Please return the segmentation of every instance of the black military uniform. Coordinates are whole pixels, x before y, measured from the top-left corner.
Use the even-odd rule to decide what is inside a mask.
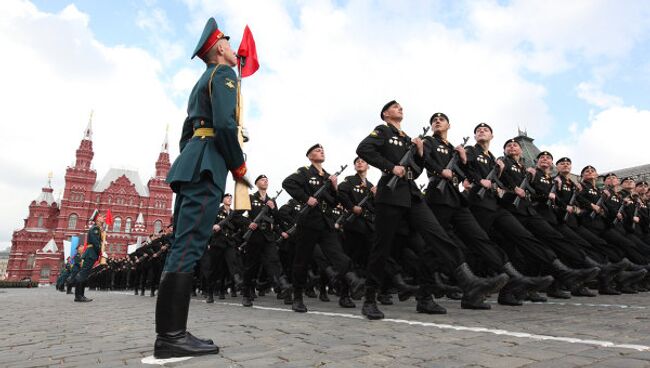
[[[474,255],[473,259],[479,260],[476,267],[480,265],[486,265],[489,272],[504,272],[511,278],[499,294],[498,303],[506,305],[521,305],[527,291],[543,290],[554,280],[550,277],[532,278],[522,275],[510,262],[506,254],[488,235],[478,223],[468,208],[468,200],[459,192],[459,183],[465,179],[464,172],[468,169],[467,164],[459,160],[458,165],[461,172],[452,169],[453,176],[451,180],[444,179],[442,173],[454,155],[455,149],[451,144],[438,135],[425,137],[425,165],[429,182],[426,192],[426,200],[441,225],[462,249],[467,249],[468,254]],[[430,123],[439,114],[448,121],[446,115],[438,113],[431,116]],[[438,189],[441,182],[445,182],[442,192]]]
[[[101,253],[102,234],[102,230],[97,224],[93,224],[89,230],[86,241],[87,241],[87,247],[82,256],[82,263],[79,271],[75,277],[75,302],[89,302],[93,299],[86,298],[84,294],[85,286],[91,271],[95,263],[98,259]],[[95,210],[91,216],[90,221],[95,221],[100,211]]]
[[[485,308],[483,301],[485,295],[499,290],[508,281],[506,276],[493,280],[479,280],[471,271],[464,259],[462,252],[446,233],[424,201],[422,193],[414,181],[421,173],[410,167],[406,167],[406,176],[398,180],[394,190],[387,188],[393,168],[398,165],[403,156],[411,149],[411,138],[392,124],[378,125],[358,146],[356,153],[369,164],[379,169],[383,174],[379,182],[375,200],[376,212],[376,241],[369,256],[368,267],[367,291],[362,313],[371,319],[380,319],[385,316],[376,306],[376,290],[384,282],[386,262],[390,255],[397,229],[403,218],[407,218],[409,223],[422,235],[426,244],[422,257],[428,271],[419,275],[419,283],[423,289],[422,297],[418,299],[417,311],[428,313],[445,313],[444,309],[434,303],[430,295],[433,291],[433,271],[442,270],[455,275],[465,292],[462,304],[464,308]],[[384,119],[384,112],[398,103],[390,100],[382,109],[380,116]],[[414,162],[421,168],[424,163],[424,158],[415,153]]]
[[[248,219],[251,223],[258,217],[265,207],[269,207],[263,217],[259,219],[258,227],[252,233],[246,244],[242,245],[244,266],[244,288],[242,292],[242,304],[248,307],[253,305],[252,291],[254,287],[253,282],[257,275],[261,266],[271,279],[275,288],[280,290],[280,298],[284,299],[286,296],[291,294],[292,288],[283,272],[276,245],[279,235],[280,228],[277,225],[278,209],[276,201],[267,196],[262,197],[259,191],[250,195],[251,209],[248,213]],[[272,201],[274,206],[271,209],[267,204],[268,201]],[[266,176],[261,175],[254,181],[256,182]]]
[[[355,268],[362,270],[366,270],[368,255],[373,243],[375,242],[374,203],[371,190],[374,186],[370,181],[357,175],[347,176],[338,188],[340,202],[347,211],[352,214],[353,208],[359,204],[364,198],[369,197],[364,204],[360,215],[355,215],[347,222],[348,215],[343,223],[344,239],[344,248],[355,264]]]
[[[318,199],[319,203],[315,206],[308,209],[306,213],[298,218],[295,238],[296,246],[294,257],[292,281],[294,288],[294,298],[292,309],[297,312],[307,312],[303,299],[303,291],[306,286],[309,265],[312,259],[314,246],[318,243],[323,252],[332,264],[335,271],[352,289],[355,294],[364,283],[352,272],[352,263],[350,259],[344,252],[339,240],[339,235],[334,227],[334,221],[328,214],[329,208],[337,206],[337,191],[330,186]],[[321,173],[314,165],[300,167],[295,173],[289,176],[283,181],[282,186],[293,198],[301,203],[306,203],[311,196],[322,186],[328,182],[330,175],[324,169]],[[311,147],[307,152],[307,156],[314,149],[323,147],[318,144]]]

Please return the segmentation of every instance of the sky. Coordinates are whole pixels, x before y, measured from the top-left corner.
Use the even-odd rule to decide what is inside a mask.
[[[269,175],[271,191],[279,190],[282,179],[306,163],[305,150],[316,142],[325,145],[327,171],[335,172],[341,164],[351,164],[357,144],[378,124],[381,105],[394,98],[404,107],[404,131],[416,136],[434,112],[442,111],[450,117],[452,144],[471,134],[474,125],[487,121],[495,130],[494,152],[499,152],[503,141],[516,135],[518,128],[526,130],[540,148],[550,150],[556,157],[571,156],[575,171],[590,163],[601,172],[649,163],[645,151],[650,134],[650,2],[632,0],[551,2],[538,0],[482,1],[297,0],[293,1],[201,0],[134,1],[4,0],[0,2],[0,102],[0,204],[0,250],[9,247],[13,230],[20,229],[31,201],[38,197],[50,171],[56,200],[64,188],[65,167],[72,165],[91,111],[93,115],[94,166],[100,180],[111,167],[137,169],[144,183],[154,174],[154,164],[169,125],[170,155],[175,159],[189,92],[205,67],[200,59],[189,60],[206,21],[212,15],[237,49],[245,26],[249,25],[257,43],[260,71],[243,81],[244,120],[252,140],[246,146],[250,176]],[[373,171],[370,177],[376,182],[379,173]],[[285,193],[279,202],[289,199]]]

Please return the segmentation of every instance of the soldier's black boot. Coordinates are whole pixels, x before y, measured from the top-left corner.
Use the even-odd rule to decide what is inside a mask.
[[[442,276],[439,272],[434,272],[433,275],[432,293],[435,298],[440,298],[446,295],[449,296],[449,295],[462,294],[462,289],[456,286],[451,285],[446,282],[445,281]],[[458,298],[449,298],[459,300],[462,296]],[[400,297],[400,301],[404,301],[401,299]]]
[[[354,299],[359,299],[363,295],[365,291],[365,279],[358,277],[356,273],[352,271],[345,273],[345,281],[347,281],[349,288],[351,297]]]
[[[600,271],[599,267],[595,267],[584,269],[571,269],[558,259],[555,259],[551,265],[551,270],[553,275],[557,282],[564,285],[570,289],[574,289],[580,286],[580,285],[593,279],[597,276]]]
[[[484,302],[487,295],[498,292],[507,283],[509,278],[506,274],[500,274],[497,276],[489,278],[480,278],[474,275],[467,263],[463,263],[455,270],[456,278],[463,290],[463,296],[461,300],[461,309],[491,309],[490,305]]]
[[[72,282],[68,282],[67,285],[66,290],[66,294],[72,294],[72,290],[73,284]]]
[[[376,320],[384,318],[384,314],[378,309],[376,299],[376,293],[375,289],[371,287],[367,287],[365,293],[365,299],[361,311],[364,316],[371,320]]]
[[[538,302],[538,303],[542,302],[546,302],[548,301],[547,298],[541,295],[536,291],[529,291],[527,294],[525,299],[530,301],[533,302]]]
[[[293,299],[292,310],[299,313],[304,313],[308,311],[303,301],[303,292],[301,288],[294,288],[294,295]]]
[[[280,291],[278,295],[278,298],[283,299],[285,299],[292,294],[293,290],[293,286],[289,283],[286,275],[283,275],[278,278],[273,280]]]
[[[247,307],[252,307],[253,303],[253,298],[251,297],[251,293],[252,287],[244,286],[242,289],[242,306]]]
[[[219,349],[210,339],[200,339],[195,337],[186,330],[187,319],[190,301],[193,273],[181,272],[162,272],[156,307],[156,329],[157,335],[154,347],[154,357],[158,359],[166,359],[174,357],[194,356],[219,353]]]
[[[328,296],[327,287],[325,283],[320,283],[319,290],[319,294],[318,296],[320,301],[325,302],[329,302],[330,300]]]
[[[445,314],[447,313],[446,309],[435,302],[432,296],[427,290],[431,288],[423,289],[421,287],[416,296],[417,305],[416,303],[416,310],[418,313],[433,314]]]
[[[206,303],[214,303],[214,286],[211,282],[210,285],[207,286],[207,292]],[[152,289],[153,291],[153,288]]]
[[[399,274],[395,274],[392,278],[393,285],[396,287],[398,292],[408,292],[415,293],[419,290],[419,286],[413,285],[406,283],[402,275],[398,273]]]
[[[134,295],[137,295],[135,296],[139,295],[139,291],[138,287],[134,287]]]
[[[510,278],[508,282],[500,291],[498,298],[498,303],[503,305],[516,306],[522,305],[524,300],[528,293],[528,291],[533,291],[546,289],[554,280],[552,276],[538,277],[529,277],[522,274],[509,262],[503,266],[503,272],[507,274]]]
[[[634,294],[638,292],[631,285],[642,280],[646,276],[647,272],[645,269],[636,269],[638,270],[622,271],[615,277],[615,279],[619,286],[618,290],[625,294]]]
[[[560,299],[568,299],[572,298],[569,292],[561,289],[560,284],[557,280],[556,281],[552,283],[552,284],[547,290],[547,295],[550,297]]]
[[[392,295],[390,293],[386,292],[380,292],[377,296],[377,301],[382,305],[393,305]]]
[[[156,289],[154,285],[153,286],[153,282],[150,290],[150,297],[155,297],[156,295]]]
[[[81,282],[81,279],[78,277],[76,277],[75,282],[75,297],[74,301],[77,302],[91,302],[92,300],[85,297],[84,292],[85,286],[85,282]]]
[[[241,289],[243,285],[243,281],[242,277],[238,274],[233,274],[232,278],[233,280],[233,288],[236,289]]]

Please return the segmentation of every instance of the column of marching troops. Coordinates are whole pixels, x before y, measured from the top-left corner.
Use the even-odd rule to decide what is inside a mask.
[[[271,291],[296,312],[307,312],[304,296],[327,302],[335,295],[341,308],[355,308],[354,300],[364,298],[362,313],[370,319],[384,318],[377,305],[392,305],[395,294],[401,302],[415,296],[417,312],[433,314],[447,313],[433,298],[460,299],[462,309],[491,309],[485,298],[494,293],[500,305],[519,306],[526,300],[545,302],[542,291],[552,298],[589,297],[648,291],[650,287],[650,222],[648,182],[605,174],[603,189],[595,185],[600,176],[592,165],[581,169],[581,181],[571,179],[572,165],[570,158],[562,157],[555,161],[551,153],[543,150],[534,163],[523,162],[521,145],[513,138],[504,143],[504,156],[497,158],[490,150],[493,131],[485,122],[474,127],[475,145],[452,145],[446,138],[451,123],[444,113],[435,113],[430,120],[431,133],[412,139],[401,129],[402,107],[394,100],[382,107],[381,117],[386,123],[378,126],[357,147],[357,156],[352,162],[356,174],[338,180],[342,170],[332,175],[324,170],[325,150],[319,143],[306,151],[310,163],[284,179],[282,187],[292,198],[281,207],[268,191],[269,179],[263,174],[254,180],[258,190],[250,196],[252,210],[239,212],[231,207],[232,196],[225,193],[202,257],[195,268],[194,292],[200,291],[208,303],[241,293],[243,306],[252,306],[255,299]],[[88,286],[103,290],[133,289],[135,294],[145,295],[145,285],[154,297],[174,229],[170,226],[127,257],[113,259],[89,272]],[[68,284],[68,294],[82,263],[78,253],[74,262],[63,270],[56,286],[63,291]],[[377,187],[367,179],[369,165],[383,172]],[[424,171],[429,179],[426,189],[418,187],[414,180]],[[557,174],[552,174],[554,162]]]

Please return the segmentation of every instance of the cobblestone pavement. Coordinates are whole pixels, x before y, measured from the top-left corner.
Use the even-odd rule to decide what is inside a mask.
[[[360,317],[360,309],[341,309],[335,301],[327,303],[306,299],[310,314],[293,313],[273,296],[258,298],[254,309],[240,307],[240,299],[227,298],[214,304],[206,304],[200,297],[192,300],[188,327],[195,335],[213,338],[222,350],[219,355],[193,358],[185,361],[164,364],[169,367],[402,367],[614,367],[619,368],[650,367],[650,293],[635,295],[573,298],[565,303],[556,301],[544,304],[529,304],[522,307],[505,307],[494,304],[491,311],[462,311],[458,302],[444,299],[439,302],[448,309],[448,314],[432,316],[414,313],[414,300],[383,307],[387,320],[371,322]],[[73,297],[48,288],[0,290],[0,367],[93,366],[113,367],[136,366],[156,367],[143,364],[142,359],[152,355],[155,298],[123,292],[86,291],[86,295],[96,300],[91,303],[73,303]]]

